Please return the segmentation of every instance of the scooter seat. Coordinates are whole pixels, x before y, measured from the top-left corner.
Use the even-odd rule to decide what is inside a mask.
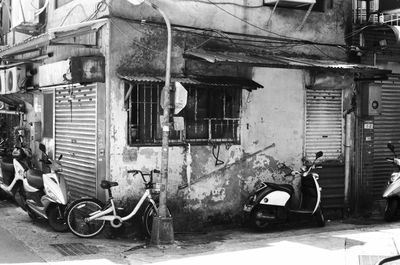
[[[284,191],[290,194],[291,196],[294,192],[294,188],[289,184],[278,184],[274,183],[266,182],[267,186],[268,186],[276,190],[279,190]]]
[[[44,187],[43,182],[43,172],[39,170],[31,169],[30,168],[27,172],[27,178],[29,185],[38,189],[40,189]]]
[[[109,189],[114,186],[118,186],[118,183],[116,182],[111,182],[106,180],[102,180],[101,185],[100,184],[101,188],[105,189]]]

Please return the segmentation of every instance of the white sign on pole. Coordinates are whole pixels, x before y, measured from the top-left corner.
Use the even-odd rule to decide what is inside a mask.
[[[186,90],[180,82],[175,82],[175,88],[174,107],[174,114],[177,114],[186,106],[187,102],[188,91]]]

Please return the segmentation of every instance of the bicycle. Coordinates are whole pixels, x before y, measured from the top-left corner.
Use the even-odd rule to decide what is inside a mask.
[[[115,228],[121,227],[123,222],[128,220],[135,216],[138,211],[141,207],[146,199],[150,202],[149,203],[143,212],[142,218],[142,226],[147,237],[150,237],[152,229],[153,217],[158,214],[158,207],[151,195],[155,185],[153,182],[153,173],[160,173],[160,170],[153,170],[148,173],[144,173],[139,170],[128,170],[128,174],[140,174],[144,182],[145,188],[145,192],[134,208],[131,213],[123,217],[119,216],[115,205],[111,190],[111,187],[118,186],[118,182],[111,182],[104,179],[101,183],[101,188],[108,190],[109,198],[105,206],[101,201],[95,198],[85,198],[79,199],[71,203],[66,211],[67,225],[72,233],[79,237],[88,238],[96,236],[104,229],[106,221],[110,222],[111,226]],[[144,176],[148,176],[150,177],[149,181],[146,181]],[[168,208],[167,209],[167,214],[170,215]]]

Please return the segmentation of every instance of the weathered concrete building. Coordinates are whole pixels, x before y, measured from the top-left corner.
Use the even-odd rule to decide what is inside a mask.
[[[351,3],[345,0],[333,1],[298,1],[184,1],[162,0],[155,1],[172,21],[172,81],[179,81],[188,91],[187,105],[177,116],[184,117],[184,124],[179,130],[171,132],[169,152],[168,201],[178,230],[198,229],[207,225],[239,222],[244,200],[257,182],[262,181],[297,184],[300,179],[284,176],[281,164],[298,169],[304,161],[310,161],[318,150],[324,151],[324,167],[321,171],[321,182],[326,208],[342,210],[349,199],[349,190],[352,174],[354,117],[351,113],[354,107],[352,99],[357,92],[355,78],[369,78],[381,73],[377,68],[364,65],[347,63],[347,45],[344,39],[351,26]],[[33,98],[27,104],[26,126],[31,130],[31,147],[36,150],[38,142],[44,142],[54,155],[64,154],[64,173],[67,178],[72,197],[89,196],[106,197],[97,183],[104,178],[120,182],[114,193],[116,197],[128,205],[139,196],[142,181],[127,175],[127,169],[149,170],[161,167],[160,94],[164,79],[166,48],[166,31],[164,22],[160,15],[146,5],[134,6],[127,1],[73,1],[38,1],[37,20],[32,22],[36,27],[22,23],[13,25],[5,39],[8,45],[0,51],[1,61],[24,67],[31,83],[13,96],[21,98],[23,94],[32,94]],[[8,12],[11,2],[3,6],[3,15]],[[3,22],[3,32],[11,28]],[[345,127],[346,112],[349,126]]]

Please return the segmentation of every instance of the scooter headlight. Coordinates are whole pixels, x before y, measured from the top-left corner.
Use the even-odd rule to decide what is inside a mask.
[[[400,174],[392,174],[391,178],[390,178],[389,182],[392,183],[396,181],[400,178]]]

